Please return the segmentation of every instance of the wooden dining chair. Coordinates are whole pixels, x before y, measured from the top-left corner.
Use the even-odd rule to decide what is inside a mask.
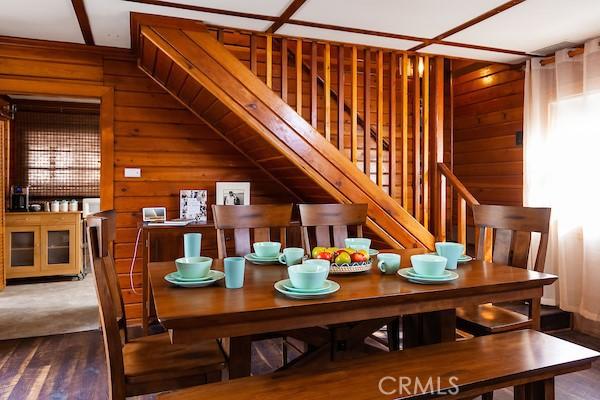
[[[357,237],[363,237],[363,226],[366,222],[368,208],[368,204],[299,204],[299,208],[302,228],[302,241],[306,253],[310,255],[312,248],[316,246],[327,247],[334,246],[340,248],[346,247],[344,242],[351,231]],[[362,336],[366,337],[385,325],[387,330],[388,348],[394,350],[399,350],[399,337],[400,321],[398,317],[393,319],[364,321],[359,324],[365,328],[351,324],[347,324],[331,327],[334,340],[338,337],[349,335],[344,331],[365,332]]]
[[[474,225],[478,228],[480,233],[476,249],[476,258],[521,268],[527,269],[529,260],[532,233],[540,233],[539,245],[533,264],[533,270],[543,273],[548,243],[548,237],[551,208],[535,208],[508,206],[482,205],[473,206]],[[528,316],[504,307],[500,304],[487,304],[461,308],[457,309],[457,326],[461,329],[475,335],[483,335],[528,328],[538,329],[540,306],[539,300],[524,300],[528,309]]]
[[[314,246],[331,247],[333,246],[342,248],[345,247],[344,240],[349,237],[349,227],[355,228],[355,237],[363,237],[363,225],[366,224],[368,204],[300,204],[299,207],[302,229],[302,239],[305,250],[307,254],[311,254],[311,250]],[[314,243],[311,238],[315,239]]]
[[[168,333],[128,340],[124,333],[125,327],[119,325],[116,310],[119,307],[113,296],[114,291],[109,277],[114,274],[114,266],[112,258],[106,250],[108,248],[107,235],[101,235],[100,231],[108,229],[107,219],[101,219],[100,229],[96,226],[87,226],[90,250],[93,255],[93,271],[96,284],[107,365],[109,388],[109,398],[115,400],[124,399],[128,396],[135,396],[188,387],[221,380],[221,372],[225,365],[223,354],[216,341],[199,341],[191,345],[172,345]]]
[[[108,210],[86,216],[86,229],[88,252],[91,266],[93,267],[95,253],[100,254],[105,254],[113,260],[113,248],[116,232],[116,210]],[[115,269],[112,269],[107,272],[107,278],[115,306],[115,317],[126,341],[128,337],[128,333],[124,311],[124,302],[118,277]],[[91,227],[96,228],[97,236],[96,242],[92,244],[89,232]]]
[[[218,258],[224,258],[228,256],[226,234],[226,230],[234,230],[234,255],[239,256],[244,256],[252,252],[252,243],[272,240],[271,229],[278,230],[278,235],[272,239],[281,243],[283,249],[286,245],[286,230],[291,221],[292,209],[293,204],[270,204],[264,205],[232,206],[228,205],[212,205],[214,225],[217,231]]]

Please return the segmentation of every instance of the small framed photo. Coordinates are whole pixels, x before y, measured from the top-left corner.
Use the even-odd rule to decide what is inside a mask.
[[[149,222],[158,223],[166,221],[166,208],[162,207],[150,207],[142,209],[143,217],[143,222]]]
[[[250,182],[216,182],[216,205],[250,205]]]
[[[180,190],[180,219],[187,220],[193,220],[197,222],[203,222],[207,221],[207,190],[189,189],[184,190]]]

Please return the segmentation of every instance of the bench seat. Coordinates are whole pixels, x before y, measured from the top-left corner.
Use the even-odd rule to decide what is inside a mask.
[[[386,353],[308,368],[290,369],[268,375],[243,378],[167,393],[158,397],[162,400],[218,399],[254,400],[285,399],[330,400],[334,397],[341,399],[370,399],[393,398],[403,399],[428,398],[432,389],[447,392],[445,397],[454,397],[447,391],[458,388],[460,397],[476,396],[493,390],[518,385],[519,392],[528,391],[530,398],[553,399],[553,378],[558,375],[590,368],[592,363],[600,354],[584,347],[532,330],[523,330],[476,338],[459,342],[443,343],[409,349],[398,352]],[[429,385],[430,377],[433,385]]]

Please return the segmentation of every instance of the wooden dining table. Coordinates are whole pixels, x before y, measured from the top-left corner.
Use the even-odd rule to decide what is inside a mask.
[[[290,299],[274,290],[274,283],[288,277],[285,265],[256,265],[246,262],[244,287],[237,289],[226,289],[224,279],[209,287],[197,288],[179,288],[165,281],[163,276],[176,270],[174,262],[149,263],[148,267],[158,321],[170,332],[172,343],[193,343],[200,339],[230,338],[229,370],[230,378],[250,375],[251,339],[253,335],[406,315],[421,316],[403,328],[405,346],[455,340],[455,308],[470,305],[528,299],[534,304],[532,317],[539,327],[540,301],[544,286],[552,283],[558,278],[553,275],[476,260],[458,266],[459,279],[441,284],[427,285],[412,283],[397,275],[385,275],[379,272],[375,262],[369,272],[346,275],[329,275],[330,279],[340,284],[340,290],[324,298],[305,300]],[[212,269],[223,270],[223,260],[214,260]]]

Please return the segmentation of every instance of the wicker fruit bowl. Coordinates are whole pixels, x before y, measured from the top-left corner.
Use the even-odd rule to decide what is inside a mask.
[[[358,273],[365,272],[370,270],[373,262],[369,260],[365,262],[348,263],[342,264],[331,263],[330,268],[330,274],[343,274]]]

